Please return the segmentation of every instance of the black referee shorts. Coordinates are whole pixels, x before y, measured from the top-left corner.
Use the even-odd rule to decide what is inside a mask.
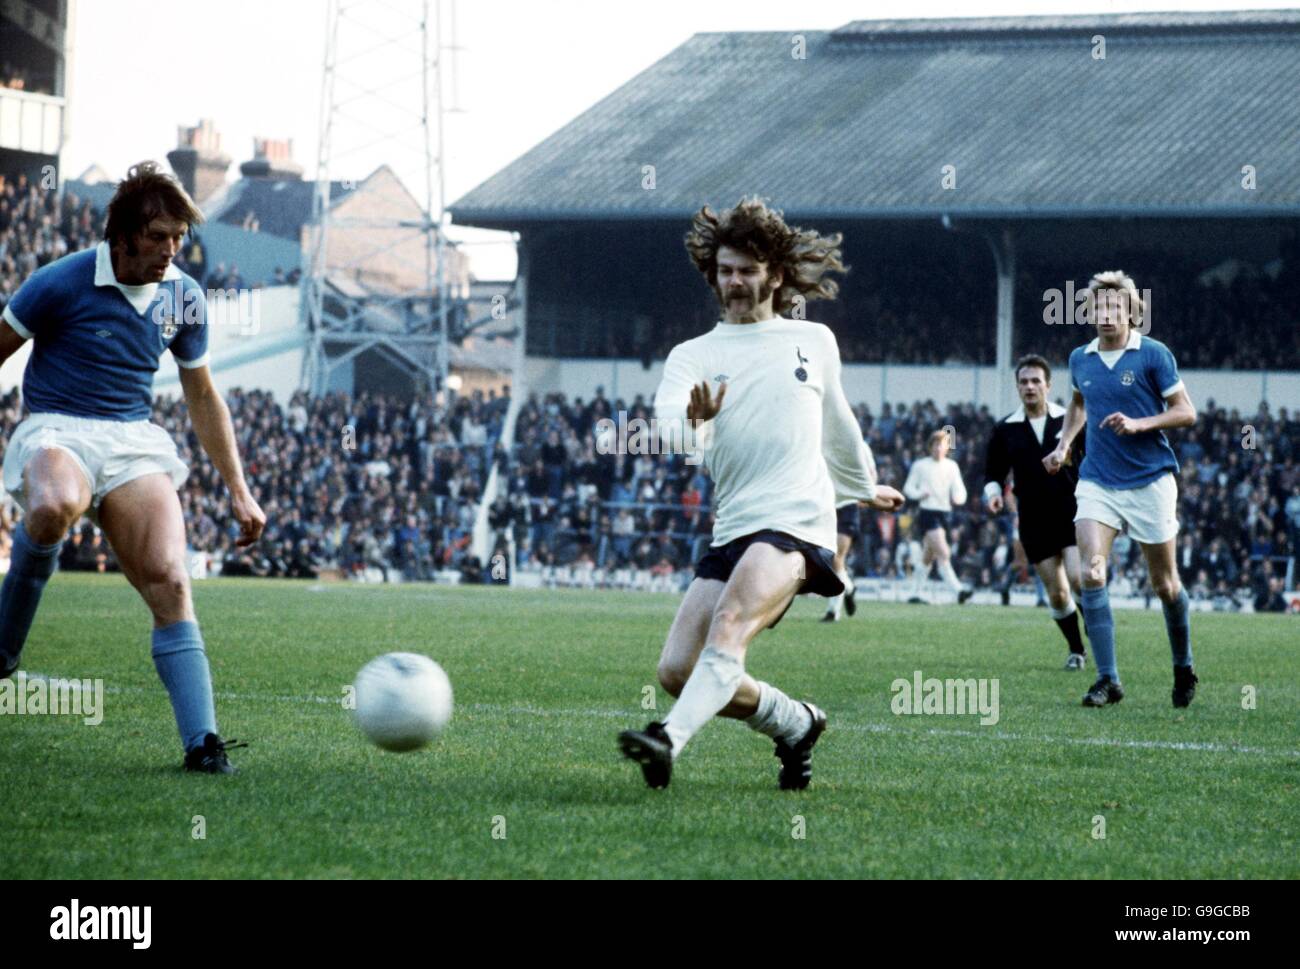
[[[1019,526],[1020,539],[1029,563],[1035,564],[1060,554],[1064,549],[1077,544],[1072,512],[1068,515],[1026,515],[1022,509]]]
[[[805,563],[805,578],[797,594],[811,593],[830,598],[845,592],[845,587],[833,568],[833,553],[829,550],[776,530],[762,530],[734,540],[722,546],[711,547],[696,565],[695,578],[728,581],[744,553],[752,544],[759,542],[771,545],[783,551],[802,553]],[[784,617],[784,612],[767,627],[772,629]]]

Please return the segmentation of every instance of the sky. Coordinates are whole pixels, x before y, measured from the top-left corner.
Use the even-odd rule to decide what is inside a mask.
[[[1176,10],[1285,9],[1296,0],[1244,2],[1012,2],[911,0],[906,5],[824,0],[804,6],[781,0],[462,0],[454,5],[456,51],[445,51],[444,95],[451,112],[444,116],[445,198],[448,205],[698,32],[745,30],[827,30],[860,19]],[[253,137],[292,138],[295,158],[310,179],[317,171],[327,10],[324,0],[78,0],[74,25],[68,138],[64,154],[65,173],[75,178],[93,162],[117,179],[137,160],[164,157],[176,144],[178,127],[209,117],[222,136],[222,146],[233,162],[227,177],[238,177],[238,164],[252,157]],[[381,162],[389,162],[420,198],[424,192],[421,146],[413,133],[377,144],[362,125],[376,117],[366,100],[365,117],[335,127],[335,144],[352,148],[331,164],[332,178],[363,178]],[[448,234],[471,241],[472,268],[481,279],[513,276],[513,249],[501,234],[454,231]],[[339,91],[357,92],[345,83],[418,63],[418,48],[405,55],[392,48],[354,59],[340,69]],[[339,49],[353,55],[376,43],[376,23],[363,19],[386,5],[348,0],[355,12]],[[415,112],[419,89],[399,84],[386,90]],[[440,0],[444,47],[451,47],[452,0]],[[388,17],[389,36],[409,39],[414,22]],[[419,0],[387,0],[387,7],[419,10]]]

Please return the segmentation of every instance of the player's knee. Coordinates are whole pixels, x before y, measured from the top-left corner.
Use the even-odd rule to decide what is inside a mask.
[[[24,529],[32,540],[42,544],[50,544],[63,538],[82,512],[79,496],[72,492],[52,490],[43,492],[29,504],[24,523]]]
[[[146,598],[155,612],[170,611],[183,606],[187,600],[189,592],[189,577],[182,562],[161,562],[150,566],[143,570],[141,581]]]
[[[1105,587],[1107,578],[1107,567],[1105,557],[1099,553],[1090,555],[1086,555],[1080,569],[1079,576],[1079,583],[1082,588],[1095,589]]]
[[[1068,587],[1053,587],[1049,592],[1049,600],[1052,607],[1059,610],[1064,608],[1070,603],[1071,597],[1070,592]]]
[[[681,664],[662,660],[658,667],[657,673],[659,682],[665,691],[674,697],[679,697],[691,672]]]
[[[1181,590],[1181,585],[1176,576],[1165,576],[1157,578],[1152,581],[1153,592],[1164,602],[1172,602],[1177,599]]]

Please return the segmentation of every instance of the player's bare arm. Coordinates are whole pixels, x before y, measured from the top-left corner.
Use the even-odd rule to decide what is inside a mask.
[[[1067,461],[1072,443],[1086,423],[1086,411],[1082,395],[1076,389],[1071,398],[1062,427],[1057,448],[1043,459],[1043,464],[1049,474],[1056,474]]]
[[[265,514],[252,496],[245,480],[228,408],[213,384],[209,368],[205,366],[194,368],[180,368],[180,380],[193,426],[202,446],[223,478],[231,495],[231,510],[242,531],[236,544],[241,547],[249,546],[259,539],[266,522]]]
[[[1161,414],[1144,418],[1131,418],[1117,411],[1107,416],[1101,423],[1100,427],[1110,429],[1121,436],[1194,426],[1196,422],[1197,412],[1185,389],[1180,389],[1167,399],[1167,409]]]
[[[25,342],[25,338],[16,332],[6,321],[0,320],[0,365],[4,364]]]

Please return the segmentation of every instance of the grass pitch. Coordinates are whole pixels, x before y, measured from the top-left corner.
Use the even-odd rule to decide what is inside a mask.
[[[186,776],[168,700],[149,659],[148,613],[122,578],[60,574],[48,586],[23,662],[29,673],[105,680],[104,721],[93,728],[70,716],[0,716],[0,788],[6,792],[0,878],[692,877],[1002,877],[1183,878],[1300,877],[1300,627],[1292,616],[1193,615],[1193,640],[1201,688],[1188,711],[1172,709],[1168,650],[1161,612],[1116,612],[1120,668],[1129,696],[1118,706],[1092,711],[1078,704],[1094,673],[1065,673],[1063,642],[1045,610],[862,605],[855,620],[822,625],[820,599],[803,600],[750,651],[749,671],[828,710],[831,725],[816,750],[813,787],[798,794],[778,792],[771,742],[733,721],[713,721],[686,749],[667,791],[646,790],[637,767],[617,755],[615,733],[666,713],[671,699],[656,687],[657,711],[642,708],[677,597],[629,593],[326,585],[260,580],[214,580],[197,584],[196,599],[213,669],[222,732],[253,744],[234,753],[238,777]],[[458,704],[450,730],[431,747],[413,754],[386,754],[366,744],[340,702],[355,672],[371,657],[392,650],[419,650],[437,659],[451,676]],[[891,709],[894,679],[998,678],[999,721],[987,727],[972,715],[896,716]],[[1245,687],[1253,687],[1255,710],[1242,707]]]

